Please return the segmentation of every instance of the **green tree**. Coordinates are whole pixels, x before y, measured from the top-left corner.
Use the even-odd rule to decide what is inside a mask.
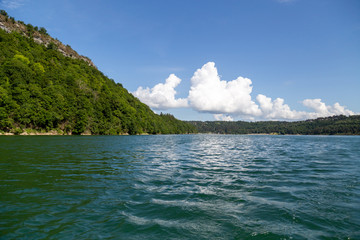
[[[4,10],[0,10],[0,14],[6,17],[8,17],[8,15],[6,11]]]
[[[48,35],[47,31],[44,27],[40,27],[39,31],[41,34]]]

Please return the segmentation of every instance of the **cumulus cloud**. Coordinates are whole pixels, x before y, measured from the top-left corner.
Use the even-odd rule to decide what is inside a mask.
[[[157,84],[153,88],[149,89],[148,87],[144,89],[143,87],[139,87],[133,94],[134,96],[138,98],[144,103],[155,109],[167,109],[172,108],[187,107],[188,105],[187,99],[180,98],[176,99],[175,97],[176,93],[175,89],[180,83],[182,80],[173,74],[170,74],[168,78],[166,79],[165,84],[161,83]]]
[[[215,119],[215,120],[220,121],[232,121],[234,120],[231,116],[222,114],[215,114],[213,115]]]
[[[291,110],[289,106],[286,104],[284,104],[284,99],[280,98],[276,98],[276,99],[272,101],[272,99],[261,94],[259,94],[256,99],[260,105],[260,108],[262,112],[262,117],[266,119],[286,119],[291,120],[300,119],[304,117],[305,116],[305,112],[300,112],[293,110]]]
[[[285,100],[281,98],[272,99],[262,94],[258,94],[256,98],[256,102],[252,100],[252,82],[249,78],[240,77],[231,81],[221,80],[214,62],[208,62],[199,69],[196,70],[191,80],[191,86],[187,98],[175,98],[176,93],[175,88],[180,84],[181,79],[172,74],[167,78],[165,83],[156,84],[152,89],[139,87],[133,94],[145,103],[154,109],[165,109],[172,108],[189,107],[199,112],[212,113],[215,120],[222,121],[232,121],[236,118],[256,120],[256,119],[279,120],[299,120],[338,115],[352,115],[356,114],[337,103],[331,106],[327,105],[320,99],[306,99],[302,101],[303,105],[311,110],[310,112],[292,110],[289,105],[285,104]]]
[[[235,80],[227,82],[220,79],[215,63],[209,62],[195,72],[191,80],[191,86],[188,98],[190,106],[194,109],[200,112],[205,112],[217,114],[222,114],[224,113],[240,115],[249,115],[256,116],[261,114],[261,111],[251,98],[252,86],[251,80],[247,78],[239,77]]]
[[[338,103],[336,103],[332,106],[328,106],[319,99],[305,99],[302,103],[304,106],[310,108],[313,112],[309,112],[292,110],[290,108],[287,104],[284,104],[284,99],[278,98],[272,101],[272,99],[261,94],[259,94],[256,99],[260,105],[260,108],[262,112],[262,117],[266,119],[272,119],[276,120],[279,119],[296,120],[303,119],[307,119],[337,115],[354,115],[355,113],[345,108],[345,106],[342,106]]]
[[[345,109],[345,106],[342,106],[338,103],[336,103],[332,106],[328,106],[319,99],[305,99],[302,103],[303,103],[303,105],[313,110],[314,112],[308,114],[309,119],[310,118],[323,117],[334,115],[353,115],[355,114],[352,110]]]

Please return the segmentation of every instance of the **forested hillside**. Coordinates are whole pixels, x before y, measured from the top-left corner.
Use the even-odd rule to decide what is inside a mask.
[[[43,28],[31,27],[8,17],[3,10],[0,16],[3,27],[8,22],[28,32],[10,31],[4,27],[0,28],[0,132],[20,134],[25,131],[32,132],[56,131],[60,134],[141,134],[146,133],[153,134],[190,133],[196,131],[194,126],[176,119],[172,116],[166,114],[156,115],[149,107],[142,103],[125,89],[120,83],[116,83],[107,77],[93,66],[87,60],[80,57],[71,57],[58,49],[59,43],[53,42],[52,38],[46,38],[47,34]],[[45,44],[34,42],[34,36],[42,36],[50,41]]]
[[[198,131],[202,133],[237,134],[293,134],[316,135],[333,135],[337,134],[348,135],[360,135],[360,115],[356,115],[354,116],[336,116],[311,120],[293,122],[275,121],[245,122],[244,121],[230,122],[210,121],[204,122],[194,121],[190,123],[197,127]]]

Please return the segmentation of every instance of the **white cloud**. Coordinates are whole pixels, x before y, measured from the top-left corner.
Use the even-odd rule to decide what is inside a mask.
[[[188,105],[187,99],[179,98],[180,99],[175,99],[176,92],[175,89],[180,83],[182,80],[173,74],[170,74],[166,80],[165,84],[161,83],[157,84],[153,88],[149,89],[148,87],[144,89],[144,88],[140,87],[132,94],[138,98],[144,103],[155,109],[165,109],[172,108],[187,107]]]
[[[207,112],[217,114],[223,114],[223,113],[239,115],[249,115],[256,116],[262,113],[254,101],[251,100],[252,84],[251,80],[247,78],[239,77],[235,80],[228,82],[221,80],[214,63],[213,62],[209,62],[195,72],[191,80],[191,87],[189,93],[188,99],[191,107],[200,112]]]
[[[303,101],[303,105],[314,110],[318,113],[321,114],[325,115],[329,114],[329,112],[327,106],[326,107],[325,103],[321,102],[321,99],[306,99]]]
[[[215,120],[220,121],[234,121],[234,120],[231,116],[222,114],[215,114],[213,115],[215,119]]]
[[[271,98],[264,96],[266,95],[259,94],[256,99],[260,105],[260,108],[262,112],[262,117],[266,119],[276,120],[283,119],[291,120],[310,119],[321,117],[324,117],[336,115],[354,115],[355,113],[349,110],[337,103],[332,106],[328,106],[319,99],[306,99],[301,103],[314,111],[310,112],[291,110],[287,104],[284,104],[284,99],[278,98],[273,101]]]
[[[307,117],[312,118],[323,117],[335,115],[353,115],[355,114],[352,110],[345,109],[345,106],[342,106],[338,103],[336,103],[332,106],[328,106],[319,99],[305,99],[302,103],[303,103],[303,105],[311,109],[316,112],[309,113]]]
[[[256,99],[259,102],[262,113],[262,117],[266,119],[276,120],[279,119],[286,119],[290,120],[301,119],[307,114],[304,112],[300,112],[293,110],[291,110],[289,106],[286,104],[284,104],[284,99],[280,98],[276,98],[273,102],[271,98],[264,96],[266,95],[259,94]]]
[[[26,0],[2,0],[1,3],[2,6],[9,9],[15,9],[20,7],[24,5]]]
[[[292,110],[286,103],[284,99],[280,98],[272,99],[262,94],[258,94],[256,98],[257,104],[253,101],[251,96],[252,90],[252,82],[250,79],[241,77],[231,81],[221,80],[214,62],[208,62],[195,72],[191,80],[191,85],[188,98],[175,98],[176,93],[175,88],[180,84],[181,79],[172,74],[167,78],[165,84],[161,83],[157,84],[152,89],[139,87],[133,94],[153,109],[165,109],[172,108],[189,107],[199,112],[212,113],[215,120],[224,121],[232,121],[236,118],[251,120],[261,119],[274,120],[299,120],[338,115],[352,115],[356,114],[337,103],[329,107],[319,99],[306,99],[301,103],[313,111],[309,112]]]

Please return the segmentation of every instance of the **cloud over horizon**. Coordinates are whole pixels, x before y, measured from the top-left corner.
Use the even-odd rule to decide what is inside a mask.
[[[328,106],[319,99],[306,99],[302,101],[303,105],[313,111],[311,112],[299,111],[293,110],[286,104],[284,99],[280,98],[272,99],[262,94],[258,94],[256,98],[257,104],[252,98],[252,80],[239,76],[237,79],[230,81],[221,80],[214,62],[208,62],[199,69],[196,70],[192,78],[189,93],[187,98],[175,98],[176,93],[175,88],[180,84],[181,79],[172,74],[167,78],[164,84],[160,83],[151,88],[152,89],[140,87],[132,94],[154,109],[163,109],[189,107],[196,111],[206,113],[212,113],[215,120],[224,121],[233,121],[235,117],[249,119],[288,120],[298,120],[330,116],[335,115],[352,115],[356,114],[337,103],[332,106]]]
[[[138,98],[143,102],[150,106],[152,108],[161,110],[163,109],[176,108],[187,107],[188,103],[187,99],[181,99],[183,98],[175,99],[176,92],[175,89],[180,83],[182,80],[173,74],[170,74],[168,78],[166,79],[165,84],[161,83],[157,84],[153,88],[149,89],[148,87],[144,89],[141,85],[133,94],[134,96]]]
[[[239,77],[235,80],[228,82],[221,80],[214,62],[209,62],[196,71],[191,79],[191,87],[189,93],[188,99],[191,107],[197,111],[218,114],[227,113],[225,114],[246,115],[257,116],[261,114],[261,111],[252,99],[250,93],[252,92],[251,79]]]

